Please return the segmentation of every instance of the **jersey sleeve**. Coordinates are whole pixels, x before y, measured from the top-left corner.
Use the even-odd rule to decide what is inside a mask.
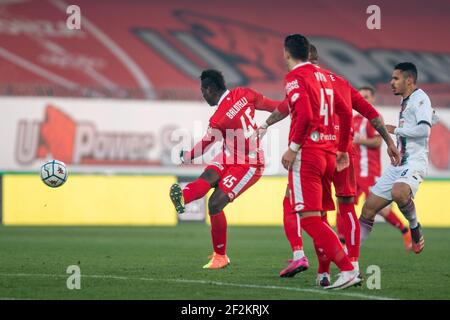
[[[214,143],[222,138],[222,133],[221,135],[220,127],[216,121],[211,117],[208,128],[205,134],[201,140],[195,144],[195,146],[188,152],[183,155],[185,159],[191,160],[204,154],[209,148]]]
[[[288,98],[286,98],[278,105],[277,109],[281,114],[286,115],[289,113],[289,102]]]
[[[272,112],[278,108],[278,106],[283,102],[273,100],[266,97],[260,93],[252,89],[248,88],[246,88],[246,95],[250,101],[252,101],[254,105],[256,110],[260,110],[265,111]]]
[[[292,135],[289,148],[294,151],[298,151],[308,136],[310,125],[313,119],[313,112],[308,93],[304,82],[300,79],[290,79],[286,78],[287,88],[286,95],[292,110],[291,117],[291,121]]]
[[[415,111],[416,119],[418,125],[424,123],[431,127],[432,125],[433,119],[432,121],[433,115],[433,109],[432,109],[430,100],[428,98],[424,98],[419,101]]]
[[[348,85],[351,91],[352,108],[358,112],[364,117],[368,119],[369,121],[379,116],[381,116],[380,115],[376,109],[362,97],[360,93],[354,88],[349,84]]]
[[[344,99],[339,92],[340,91],[335,90],[335,103],[334,101],[335,112],[339,118],[339,141],[338,150],[342,152],[346,152],[349,148],[352,126],[352,115],[351,106],[346,103]]]

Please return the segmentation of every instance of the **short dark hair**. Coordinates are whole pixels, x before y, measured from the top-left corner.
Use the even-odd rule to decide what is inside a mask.
[[[318,52],[316,47],[312,44],[310,44],[309,59],[311,61],[318,62],[319,58]]]
[[[201,86],[205,88],[211,88],[216,91],[224,91],[226,90],[225,81],[223,75],[220,71],[212,69],[207,69],[209,70],[204,70],[201,74],[200,78],[201,80]]]
[[[403,62],[396,65],[395,64],[394,70],[399,70],[406,76],[411,76],[413,79],[414,83],[416,83],[418,76],[417,68],[416,67],[413,63],[409,62]]]
[[[304,36],[300,34],[291,34],[286,37],[284,42],[284,46],[285,48],[290,54],[294,59],[298,59],[300,60],[307,61],[309,57],[310,45],[308,39]]]
[[[374,87],[369,85],[367,85],[359,87],[358,91],[365,90],[366,90],[370,91],[373,96],[375,95],[376,91]]]

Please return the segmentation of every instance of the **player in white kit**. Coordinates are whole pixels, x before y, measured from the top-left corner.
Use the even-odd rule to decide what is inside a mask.
[[[427,173],[428,161],[428,147],[429,137],[434,118],[430,100],[427,94],[416,86],[417,76],[417,70],[415,65],[409,62],[403,62],[395,66],[390,83],[394,94],[402,96],[398,127],[387,125],[388,132],[397,136],[397,146],[401,154],[401,163],[397,166],[389,165],[371,191],[363,207],[360,219],[361,235],[361,243],[367,238],[373,226],[374,219],[377,213],[393,201],[397,203],[400,210],[409,222],[412,240],[412,248],[415,253],[420,253],[424,247],[424,239],[421,231],[421,227],[417,220],[416,211],[413,199],[421,182]]]

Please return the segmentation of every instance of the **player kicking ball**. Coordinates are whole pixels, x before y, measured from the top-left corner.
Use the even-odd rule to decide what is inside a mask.
[[[215,188],[208,202],[208,206],[211,225],[211,233],[213,248],[213,253],[208,263],[202,268],[213,269],[225,268],[231,261],[226,254],[227,232],[227,221],[223,209],[259,180],[264,170],[264,153],[260,145],[260,139],[253,134],[257,128],[254,118],[256,109],[272,112],[280,103],[266,98],[252,89],[239,87],[232,90],[227,90],[223,76],[218,70],[204,70],[201,75],[201,91],[204,99],[210,106],[217,107],[209,122],[209,126],[206,135],[190,152],[182,151],[180,156],[183,163],[188,163],[197,157],[202,156],[215,141],[223,140],[223,151],[215,157],[211,165],[207,166],[198,179],[188,184],[183,190],[178,183],[171,186],[170,197],[178,214],[182,214],[185,210],[185,205],[206,195],[210,189]]]
[[[361,243],[368,237],[373,227],[375,215],[392,202],[396,202],[401,212],[409,222],[411,234],[413,251],[417,254],[424,249],[424,238],[417,218],[415,205],[413,199],[416,194],[420,184],[427,173],[428,161],[428,147],[429,137],[433,120],[433,111],[429,97],[425,92],[417,87],[417,70],[415,65],[409,62],[405,62],[395,65],[390,83],[393,93],[402,97],[398,127],[387,125],[389,133],[397,135],[397,145],[401,154],[401,161],[400,166],[389,166],[384,172],[371,191],[364,205],[360,219],[361,235]]]

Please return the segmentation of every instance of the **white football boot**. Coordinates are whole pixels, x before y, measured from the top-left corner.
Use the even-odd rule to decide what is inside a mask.
[[[324,287],[324,289],[337,290],[344,289],[349,287],[354,286],[361,282],[363,280],[357,275],[359,275],[359,271],[355,269],[354,269],[350,271],[342,271],[339,275],[338,279],[331,285],[326,287]]]

